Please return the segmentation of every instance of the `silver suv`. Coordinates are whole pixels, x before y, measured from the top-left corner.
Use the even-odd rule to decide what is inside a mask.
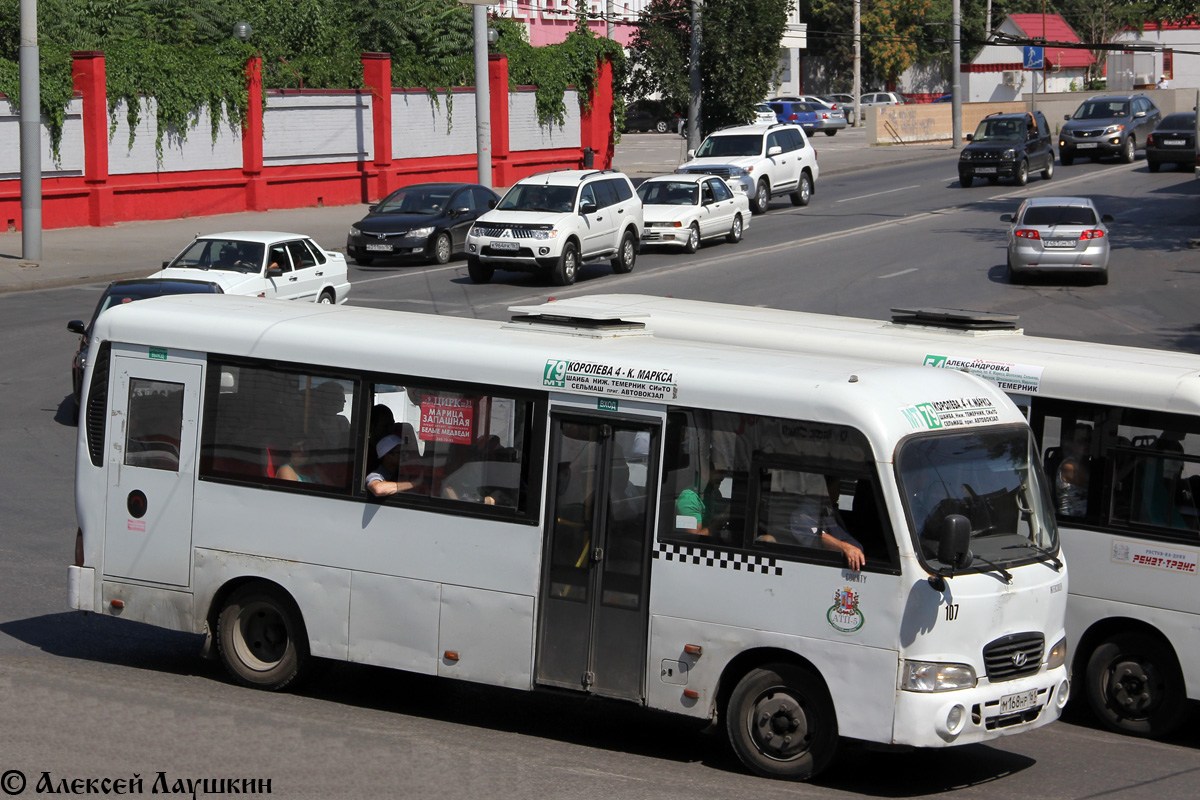
[[[564,170],[539,174],[517,181],[495,208],[479,217],[468,232],[466,247],[469,276],[476,283],[489,283],[496,269],[548,274],[557,285],[574,284],[581,262],[597,258],[610,258],[614,272],[629,273],[634,267],[643,228],[643,206],[627,175],[610,170]]]
[[[1126,163],[1134,162],[1137,148],[1142,147],[1161,119],[1161,112],[1147,96],[1138,94],[1094,97],[1083,102],[1073,115],[1066,115],[1059,136],[1059,157],[1064,166],[1071,166],[1076,156],[1095,159],[1104,156],[1116,156]]]
[[[819,174],[816,151],[799,125],[778,123],[773,125],[736,126],[719,130],[709,135],[696,151],[688,151],[689,160],[679,169],[694,173],[709,165],[715,169],[732,166],[745,170],[753,180],[755,188],[750,202],[753,213],[765,213],[773,196],[788,195],[795,206],[807,206],[815,189]]]

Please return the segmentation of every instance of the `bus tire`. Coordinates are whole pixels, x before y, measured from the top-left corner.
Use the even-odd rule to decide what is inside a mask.
[[[218,649],[226,668],[235,680],[245,686],[272,691],[282,690],[297,681],[305,671],[310,660],[306,631],[298,607],[288,594],[272,584],[256,582],[238,588],[228,597],[218,617],[217,630]]]
[[[732,747],[743,764],[753,772],[764,777],[804,781],[816,776],[830,763],[836,750],[838,739],[836,715],[829,695],[821,680],[808,669],[790,664],[771,664],[748,672],[732,690],[726,710],[726,728]]]
[[[1121,632],[1110,637],[1097,646],[1088,660],[1086,673],[1088,701],[1099,720],[1108,728],[1120,733],[1149,738],[1166,737],[1180,726],[1190,710],[1186,701],[1183,676],[1177,660],[1169,647],[1156,637],[1136,632]]]

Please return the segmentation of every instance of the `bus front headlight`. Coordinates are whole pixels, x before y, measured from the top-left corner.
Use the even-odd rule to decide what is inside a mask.
[[[1046,663],[1046,670],[1052,670],[1062,666],[1065,662],[1067,651],[1067,640],[1065,636],[1057,642],[1050,650]]]
[[[970,665],[960,664],[914,661],[904,661],[901,688],[906,691],[919,692],[940,692],[971,688],[976,687],[977,679],[974,670]]]

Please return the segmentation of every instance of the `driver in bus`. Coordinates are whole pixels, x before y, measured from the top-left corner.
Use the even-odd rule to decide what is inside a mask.
[[[398,479],[402,462],[410,452],[404,438],[395,434],[384,437],[376,446],[376,451],[379,461],[377,468],[366,477],[366,489],[377,498],[410,491],[422,485],[424,481],[423,476],[405,480]]]
[[[866,561],[861,543],[847,529],[838,511],[838,499],[840,495],[840,479],[834,475],[826,475],[825,479],[826,495],[822,497],[809,495],[792,513],[789,524],[789,532],[795,543],[803,547],[838,551],[842,553],[850,569],[859,571]],[[759,541],[775,542],[775,537],[769,534],[759,537]]]

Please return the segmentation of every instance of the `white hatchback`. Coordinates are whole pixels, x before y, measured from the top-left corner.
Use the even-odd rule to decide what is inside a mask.
[[[262,231],[236,231],[199,236],[170,262],[163,262],[163,268],[149,278],[200,279],[217,283],[225,294],[245,295],[281,299],[306,300],[324,304],[345,303],[350,290],[345,256],[337,252],[325,251],[309,237],[293,233]]]
[[[739,242],[751,218],[748,196],[733,192],[723,179],[714,175],[691,174],[675,174],[651,178],[641,184],[637,191],[642,200],[645,220],[642,241],[644,245],[661,245],[681,247],[688,253],[697,252],[703,240],[722,237],[731,243]]]

